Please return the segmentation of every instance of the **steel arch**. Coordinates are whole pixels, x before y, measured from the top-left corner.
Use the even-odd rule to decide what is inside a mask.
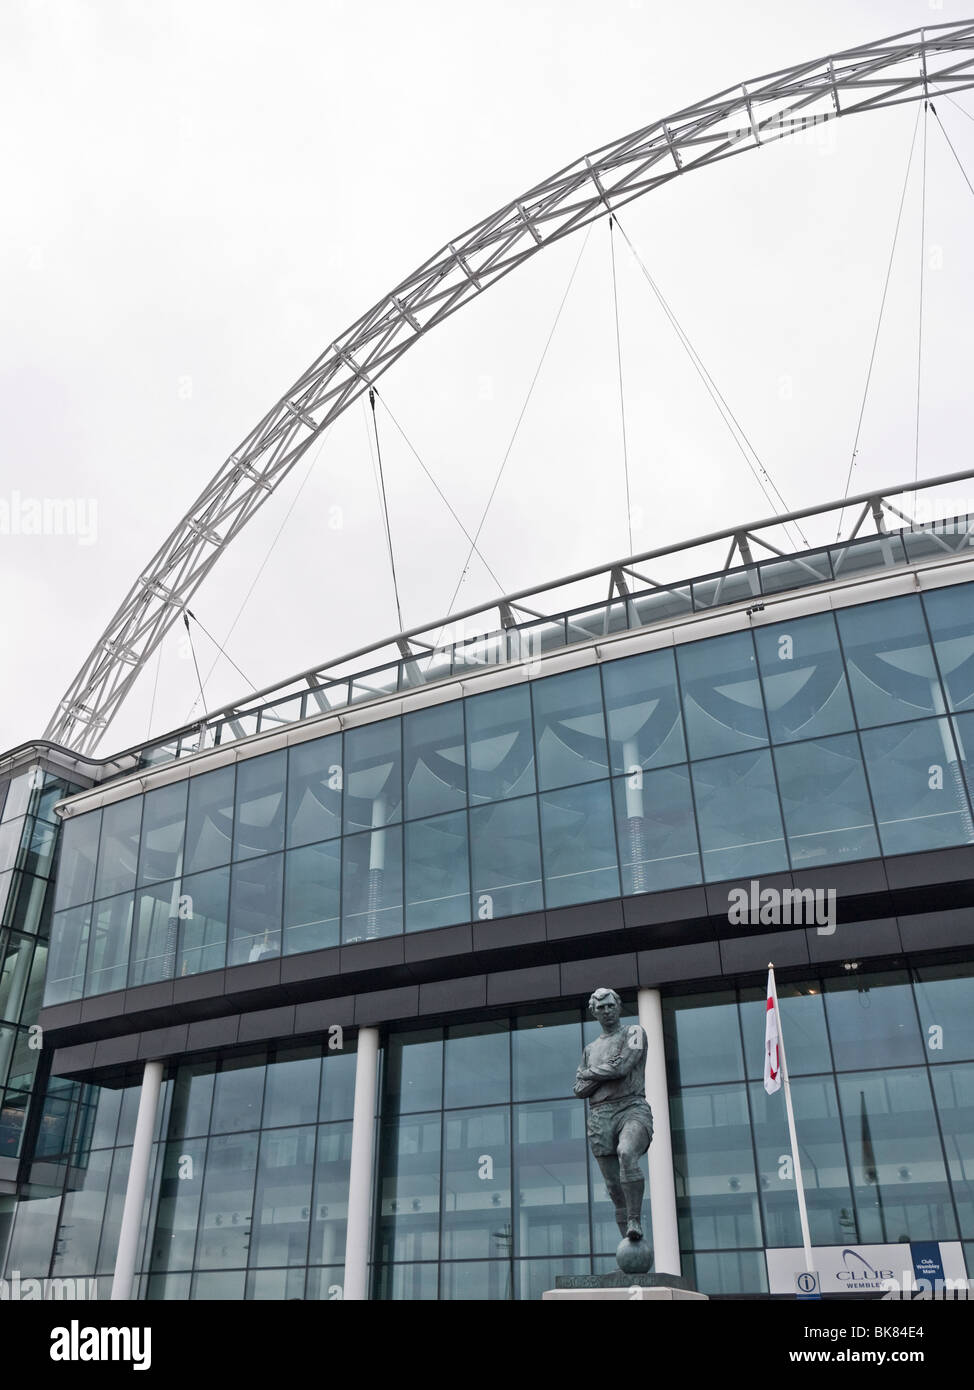
[[[974,22],[967,21],[910,31],[736,85],[581,157],[446,244],[336,339],[239,444],[142,571],[59,704],[43,736],[85,754],[96,746],[147,660],[228,545],[299,460],[313,440],[426,333],[543,248],[680,175],[840,116],[916,101],[931,94],[974,88]]]

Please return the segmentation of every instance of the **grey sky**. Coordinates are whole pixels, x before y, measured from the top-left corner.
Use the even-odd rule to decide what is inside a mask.
[[[434,0],[35,3],[7,0],[0,12],[0,120],[3,180],[0,499],[83,499],[91,536],[0,534],[1,749],[37,735],[135,576],[226,456],[328,342],[443,242],[578,155],[730,84],[900,30],[964,19],[963,5],[922,3],[704,4],[497,0],[486,6]],[[842,494],[917,106],[846,120],[670,184],[624,211],[621,220],[792,508]],[[226,648],[257,687],[394,630],[395,610],[362,407],[356,405],[335,425],[309,475],[304,461],[221,562],[190,606],[222,642],[306,474],[301,495]],[[509,591],[628,551],[607,226],[594,231],[482,537],[482,552]],[[548,251],[421,342],[380,384],[380,391],[470,531],[476,526],[579,250],[580,236]],[[617,246],[636,550],[767,514],[768,507],[626,251]],[[970,466],[973,200],[932,116],[928,123],[921,477]],[[921,201],[915,164],[852,490],[913,476]],[[405,624],[419,624],[446,611],[467,545],[394,430],[379,419]],[[158,733],[185,722],[198,693],[193,665],[174,630],[106,737],[101,754],[146,737]],[[974,121],[943,100],[937,110],[973,182]],[[206,684],[208,708],[247,691],[239,674],[222,661]],[[493,585],[476,563],[460,590],[464,606],[490,597]],[[197,654],[205,677],[216,653],[197,630]]]

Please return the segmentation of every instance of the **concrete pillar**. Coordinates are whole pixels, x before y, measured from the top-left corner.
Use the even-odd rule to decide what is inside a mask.
[[[647,1036],[646,1091],[654,1121],[654,1135],[648,1156],[655,1272],[681,1275],[681,1267],[669,1105],[660,992],[655,989],[644,988],[637,991],[639,1021]]]
[[[143,1209],[163,1072],[163,1061],[147,1061],[145,1065],[131,1158],[123,1209],[111,1295],[111,1300],[128,1300],[132,1298],[132,1289],[141,1232]]]
[[[373,1165],[379,1034],[377,1028],[363,1027],[358,1032],[356,1069],[354,1093],[345,1263],[344,1300],[365,1300],[369,1298],[368,1270],[373,1190]]]

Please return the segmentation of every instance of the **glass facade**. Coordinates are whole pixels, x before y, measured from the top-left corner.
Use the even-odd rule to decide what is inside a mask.
[[[48,1005],[177,976],[385,936],[689,885],[974,843],[971,797],[974,683],[971,584],[808,616],[620,659],[449,702],[256,757],[77,816],[66,823],[45,998]]]

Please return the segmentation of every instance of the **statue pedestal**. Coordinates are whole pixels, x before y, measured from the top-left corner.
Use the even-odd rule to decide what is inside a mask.
[[[542,1301],[565,1301],[588,1300],[613,1301],[707,1301],[709,1296],[696,1292],[685,1277],[664,1273],[628,1275],[620,1271],[604,1275],[580,1275],[556,1276],[556,1288],[542,1293]]]

